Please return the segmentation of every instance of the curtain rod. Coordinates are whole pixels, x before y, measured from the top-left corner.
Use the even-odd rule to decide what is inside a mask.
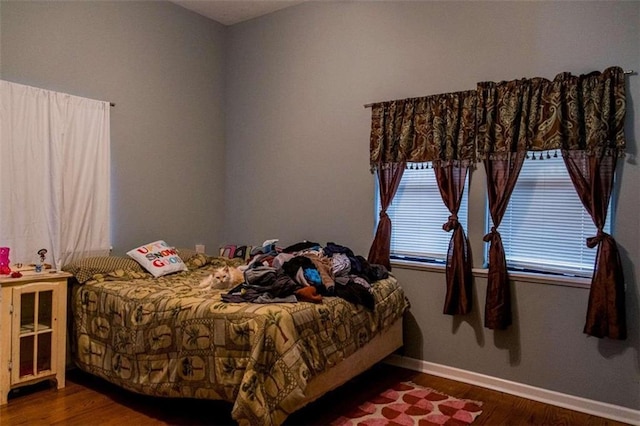
[[[626,75],[630,75],[635,74],[635,71],[633,70],[625,70],[624,73]],[[369,108],[373,106],[375,104],[373,103],[369,103],[367,104],[363,104],[364,108]],[[112,104],[112,106],[116,106],[114,105]]]
[[[115,103],[111,102],[110,101],[110,106],[113,107],[117,106],[116,105]]]

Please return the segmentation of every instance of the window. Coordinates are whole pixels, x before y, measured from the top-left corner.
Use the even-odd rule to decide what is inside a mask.
[[[37,260],[40,249],[48,250],[46,261],[58,269],[77,258],[108,255],[110,246],[109,223],[110,201],[110,107],[108,103],[13,83],[0,80],[0,138],[2,150],[0,157],[0,233],[2,244],[11,248],[11,262],[28,264]]]
[[[586,238],[596,235],[596,229],[589,215],[584,208],[573,186],[561,156],[544,152],[545,159],[527,159],[524,163],[504,217],[498,229],[502,238],[508,266],[513,269],[551,273],[558,273],[579,276],[588,276],[592,274],[597,250],[586,247]],[[610,205],[604,231],[610,233],[611,214]],[[487,210],[488,223],[487,230],[492,226],[490,216]],[[485,252],[489,251],[487,243]]]
[[[411,168],[405,170],[397,192],[387,212],[392,221],[391,254],[392,259],[397,259],[445,262],[449,243],[452,233],[443,230],[442,225],[447,222],[450,213],[442,201],[433,169]],[[467,212],[468,176],[458,217],[466,232],[467,226]],[[379,192],[376,185],[376,219],[380,210]]]

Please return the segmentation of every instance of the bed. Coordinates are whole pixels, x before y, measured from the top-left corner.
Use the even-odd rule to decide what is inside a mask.
[[[375,301],[373,309],[350,302],[341,297],[323,297],[322,303],[231,303],[222,299],[227,290],[203,289],[198,286],[213,270],[224,264],[238,264],[237,260],[195,254],[184,260],[189,270],[156,278],[142,270],[130,259],[113,256],[99,261],[104,266],[88,268],[77,263],[63,268],[76,277],[71,293],[72,328],[71,351],[74,362],[80,369],[131,391],[152,396],[223,400],[233,403],[232,416],[241,425],[279,425],[293,412],[364,371],[402,346],[402,317],[408,305],[402,289],[392,275],[372,283],[370,291]]]

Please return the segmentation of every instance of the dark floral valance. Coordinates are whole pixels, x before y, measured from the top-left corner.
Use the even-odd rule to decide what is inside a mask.
[[[476,91],[466,91],[378,103],[372,105],[372,120],[370,146],[370,162],[372,170],[390,163],[430,163],[436,167],[452,164],[469,164],[475,162]]]
[[[475,90],[383,102],[373,104],[370,144],[370,165],[372,170],[390,163],[431,163],[436,167],[452,164],[468,164],[488,158],[506,158],[509,152],[560,150],[583,150],[589,155],[622,155],[625,149],[624,122],[626,104],[624,71],[619,67],[611,67],[603,71],[577,76],[564,72],[549,80],[541,77],[499,82],[480,82]]]
[[[624,72],[620,67],[610,67],[604,71],[577,76],[566,73],[558,74],[553,81],[542,78],[523,79],[497,83],[493,82],[478,83],[477,93],[478,101],[478,129],[477,142],[479,159],[503,157],[510,152],[533,151],[544,151],[557,149],[585,151],[589,155],[621,154],[625,151],[624,120],[626,106]]]

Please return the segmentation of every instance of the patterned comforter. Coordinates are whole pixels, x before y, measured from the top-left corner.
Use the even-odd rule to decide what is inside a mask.
[[[375,283],[372,290],[376,302],[374,312],[336,297],[325,297],[320,305],[305,302],[272,304],[230,303],[221,302],[221,290],[204,290],[197,287],[216,265],[206,264],[190,271],[157,278],[130,271],[120,271],[95,277],[75,290],[72,303],[74,328],[74,359],[79,368],[125,388],[143,394],[167,397],[183,397],[226,400],[234,403],[231,416],[241,424],[281,424],[304,395],[306,385],[309,380],[352,354],[401,317],[407,306],[403,291],[392,276]]]

